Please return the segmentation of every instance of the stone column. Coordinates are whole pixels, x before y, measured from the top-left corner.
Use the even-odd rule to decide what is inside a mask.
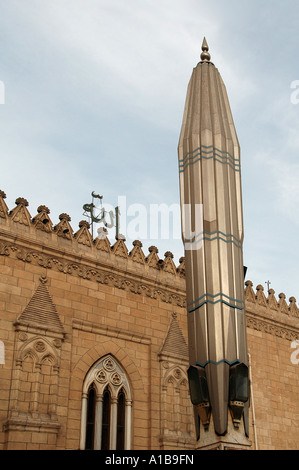
[[[118,402],[117,397],[113,397],[112,399],[111,397],[111,405],[110,426],[110,450],[116,450],[117,429],[117,406]]]
[[[100,395],[96,398],[95,420],[94,444],[94,450],[101,450],[102,438],[102,429],[103,409],[103,397],[104,396]]]
[[[131,446],[131,429],[132,409],[132,400],[126,400],[125,405],[125,436],[124,449],[126,450],[130,450]]]
[[[38,417],[39,395],[41,376],[41,365],[40,363],[36,363],[33,369],[31,386],[32,388],[32,400],[30,404],[30,411],[32,412],[32,416]]]
[[[82,396],[82,400],[81,419],[81,424],[80,443],[80,450],[84,450],[85,448],[86,435],[87,415],[88,393],[83,393]]]

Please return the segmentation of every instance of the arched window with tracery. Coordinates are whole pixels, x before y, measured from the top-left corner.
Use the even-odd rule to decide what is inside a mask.
[[[85,448],[88,449],[92,449],[93,447],[94,436],[95,416],[96,395],[96,391],[93,382],[88,389],[87,403],[87,407],[86,430],[86,441]]]
[[[122,387],[118,395],[118,399],[117,420],[117,445],[115,449],[120,450],[124,449],[125,435],[125,399],[126,401],[124,389]]]
[[[102,423],[102,430],[101,449],[104,450],[109,450],[110,440],[110,428],[111,406],[111,395],[108,384],[105,388],[103,395],[103,402]]]
[[[80,449],[93,450],[129,450],[131,446],[131,415],[132,401],[130,388],[128,379],[123,369],[117,361],[110,355],[108,355],[98,361],[89,371],[84,381],[82,399],[81,433]]]

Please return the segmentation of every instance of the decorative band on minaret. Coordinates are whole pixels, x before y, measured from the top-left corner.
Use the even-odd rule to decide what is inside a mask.
[[[245,435],[248,436],[249,385],[244,293],[243,240],[243,225],[240,156],[240,148],[224,83],[217,69],[211,61],[208,44],[205,37],[202,46],[201,60],[193,71],[188,87],[182,126],[178,148],[181,206],[182,218],[182,236],[185,249],[187,304],[190,367],[188,371],[191,400],[197,411],[200,422],[208,431],[212,416],[216,435],[223,436],[228,432],[228,418],[232,420],[234,428],[240,430],[243,421]]]

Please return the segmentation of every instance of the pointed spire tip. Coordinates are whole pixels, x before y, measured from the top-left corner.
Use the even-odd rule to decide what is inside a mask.
[[[205,50],[209,50],[209,48],[207,42],[206,37],[203,38],[202,48],[203,52]]]
[[[204,37],[202,45],[202,52],[200,57],[202,62],[210,62],[211,56],[209,52],[209,47],[206,38]]]

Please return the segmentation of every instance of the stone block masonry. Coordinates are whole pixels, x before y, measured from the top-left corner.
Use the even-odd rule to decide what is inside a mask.
[[[5,194],[0,191],[0,338],[5,350],[4,363],[0,363],[1,379],[0,418],[0,449],[79,449],[82,432],[82,397],[86,378],[103,357],[112,357],[126,376],[131,395],[130,448],[135,450],[148,449],[154,450],[193,449],[196,445],[186,372],[188,361],[184,258],[176,267],[169,252],[160,260],[157,247],[150,247],[148,255],[144,254],[142,244],[138,242],[129,250],[124,240],[117,240],[112,246],[108,238],[92,240],[87,223],[83,223],[74,235],[70,218],[64,213],[56,225],[51,222],[49,210],[44,206],[39,206],[36,217],[31,217],[26,199],[16,199],[16,207],[9,211],[5,201]],[[260,285],[254,292],[252,283],[247,281],[245,291],[248,343],[251,360],[253,400],[250,417],[252,446],[261,449],[298,448],[299,437],[298,376],[298,365],[291,363],[291,343],[299,338],[298,309],[294,297],[288,303],[283,293],[276,298],[271,290],[266,297]]]

